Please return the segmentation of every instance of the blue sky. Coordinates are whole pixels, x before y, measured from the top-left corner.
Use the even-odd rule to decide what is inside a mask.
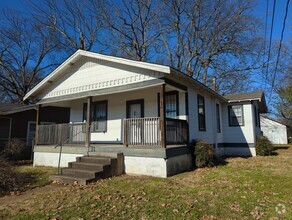
[[[282,27],[285,11],[286,4],[287,0],[278,0],[276,4],[275,17],[273,34],[273,38],[278,39],[279,41],[280,38]],[[257,6],[254,11],[255,15],[259,17],[263,22],[265,21],[266,9],[266,7],[267,1],[269,2],[269,7],[268,28],[268,32],[269,30],[270,32],[270,27],[272,18],[272,14],[273,0],[261,0],[257,0],[256,2]],[[0,0],[0,9],[8,7],[23,11],[27,11],[28,7],[29,0]],[[289,40],[291,44],[292,36],[292,3],[290,2],[289,8],[289,12],[286,23],[286,27],[284,35],[284,43],[285,41],[288,45]],[[267,35],[268,37],[269,35],[269,31]],[[263,35],[265,34],[264,32]]]

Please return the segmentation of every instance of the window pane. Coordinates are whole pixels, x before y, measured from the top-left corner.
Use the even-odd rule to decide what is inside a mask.
[[[167,94],[165,100],[166,98],[165,102],[166,116],[166,117],[171,118],[175,118],[177,115],[177,98],[176,94],[170,94],[172,95]]]
[[[96,102],[93,102],[92,105],[91,119],[92,119],[91,131],[96,132],[105,132],[107,129],[107,101],[100,101]],[[85,102],[83,109],[83,120],[86,120],[87,118],[87,105]]]
[[[230,106],[229,109],[229,117],[230,125],[235,126],[243,125],[243,113],[242,106],[240,105],[236,105],[238,106]]]
[[[204,97],[200,95],[198,95],[197,97],[198,101],[197,99],[198,105],[198,117],[199,129],[200,131],[204,131],[206,130],[205,121],[205,106]]]

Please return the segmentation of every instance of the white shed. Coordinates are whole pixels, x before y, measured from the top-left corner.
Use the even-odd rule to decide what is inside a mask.
[[[263,133],[263,135],[267,137],[273,144],[286,144],[288,143],[287,136],[287,129],[286,125],[274,119],[269,118],[261,115],[260,117],[261,129]]]

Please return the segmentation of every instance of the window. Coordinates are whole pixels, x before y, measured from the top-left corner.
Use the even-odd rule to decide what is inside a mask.
[[[171,92],[167,92],[165,98],[165,107],[166,117],[169,118],[176,118],[178,115],[178,93],[177,91],[173,91]]]
[[[93,102],[92,105],[91,119],[92,123],[91,127],[91,131],[96,132],[106,132],[107,130],[107,106],[108,104],[106,100],[105,101],[101,101]],[[85,102],[83,109],[83,120],[87,120],[87,105]]]
[[[259,124],[259,115],[258,110],[256,106],[254,106],[254,110],[255,124],[256,127],[260,127]]]
[[[243,126],[244,124],[243,110],[243,106],[241,105],[235,105],[231,106],[228,106],[229,110],[228,113],[229,111],[229,125],[232,126]]]
[[[204,97],[198,94],[197,96],[198,112],[198,119],[199,131],[206,131],[205,114],[205,104]]]
[[[220,133],[221,131],[220,115],[220,109],[219,104],[216,103],[216,114],[217,128],[217,133]]]

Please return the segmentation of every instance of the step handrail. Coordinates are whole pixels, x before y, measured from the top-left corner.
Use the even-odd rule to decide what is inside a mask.
[[[56,149],[58,147],[60,147],[59,155],[58,164],[58,173],[57,173],[58,175],[62,173],[60,172],[61,170],[60,165],[61,161],[61,157],[63,145],[67,142],[72,138],[73,138],[83,132],[84,132],[83,128],[82,130],[78,132],[74,135],[71,137],[66,139],[62,142],[61,143],[56,145],[55,148]],[[89,127],[89,132],[90,130],[90,129],[93,123],[91,123],[91,125]],[[89,145],[87,152],[87,155],[89,151],[89,147],[90,147]],[[84,124],[86,123],[81,123]]]

